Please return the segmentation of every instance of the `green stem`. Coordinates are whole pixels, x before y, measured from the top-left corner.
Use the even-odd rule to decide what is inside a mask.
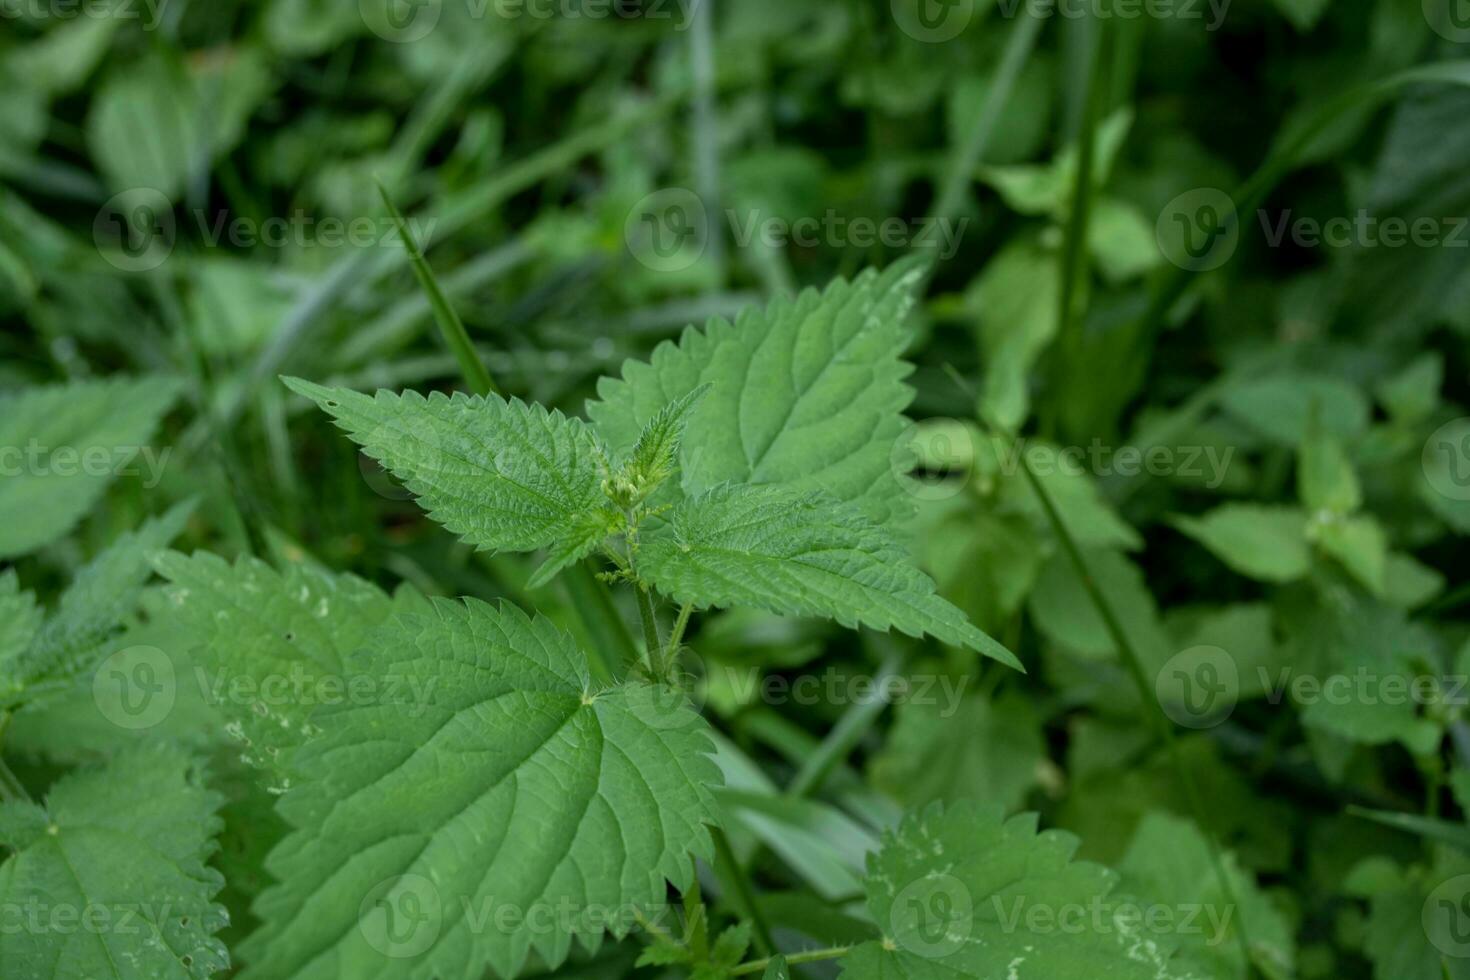
[[[664,648],[663,665],[666,670],[672,668],[678,655],[693,609],[693,603],[685,603],[680,610],[672,631]]]
[[[796,964],[844,958],[850,952],[851,947],[841,946],[816,949],[785,955],[784,959],[787,964]],[[740,965],[731,971],[732,975],[745,975],[763,972],[768,969],[774,957],[769,957]]]
[[[474,393],[481,396],[496,393],[496,386],[478,355],[460,317],[441,289],[407,223],[392,201],[385,187],[379,182],[377,186],[381,197],[404,243],[416,278],[428,298],[444,340],[454,356],[462,374]]]
[[[723,829],[717,826],[710,829],[716,852],[716,873],[729,891],[734,893],[743,914],[753,924],[753,940],[757,949],[763,956],[768,957],[774,954],[775,948],[768,926],[756,903],[754,893]],[[720,868],[725,868],[725,873],[720,875]]]
[[[1172,724],[1155,697],[1153,687],[1148,680],[1142,657],[1123,628],[1112,606],[1098,586],[1075,539],[1068,529],[1050,494],[1022,454],[1018,454],[1021,464],[1021,471],[1040,502],[1048,520],[1079,577],[1090,600],[1101,618],[1114,644],[1124,655],[1125,666],[1135,685],[1144,708],[1165,745],[1193,816],[1207,842],[1216,878],[1225,900],[1234,908],[1239,906],[1225,869],[1222,851],[1213,831],[1204,820],[1205,809],[1191,772],[1182,755]],[[1237,933],[1248,970],[1252,962],[1251,947],[1244,921],[1239,920]],[[1010,450],[1015,451],[1016,436],[988,418],[982,418],[986,425],[1010,443]],[[1156,710],[1150,711],[1147,707],[1150,703]]]
[[[648,590],[640,584],[635,584],[635,590],[637,594],[639,614],[643,630],[645,647],[644,662],[651,676],[656,679],[660,676],[656,668],[655,660],[661,649],[656,618]]]

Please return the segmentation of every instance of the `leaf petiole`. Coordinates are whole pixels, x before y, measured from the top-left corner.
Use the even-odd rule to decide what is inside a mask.
[[[840,946],[815,949],[791,954],[785,954],[784,958],[787,964],[796,964],[844,958],[851,950],[851,946]],[[748,975],[762,972],[770,966],[773,956],[740,965],[731,971],[732,975]]]

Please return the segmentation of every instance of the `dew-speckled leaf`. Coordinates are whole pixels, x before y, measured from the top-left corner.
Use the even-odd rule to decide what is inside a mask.
[[[348,574],[332,575],[298,563],[279,572],[258,559],[246,556],[232,563],[202,550],[189,557],[174,551],[156,557],[156,568],[171,584],[166,588],[169,606],[186,632],[193,672],[182,681],[200,686],[203,698],[218,708],[248,762],[271,773],[277,789],[286,784],[283,755],[307,739],[312,711],[324,702],[381,695],[374,678],[360,678],[355,689],[349,689],[345,662],[364,642],[371,629],[385,621],[395,610],[396,601],[373,585]]]

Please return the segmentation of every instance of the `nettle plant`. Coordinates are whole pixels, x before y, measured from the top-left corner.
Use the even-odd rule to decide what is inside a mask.
[[[640,963],[707,980],[735,975],[787,976],[803,962],[838,959],[847,978],[1189,978],[1166,940],[1119,913],[1086,929],[1037,928],[1031,910],[1111,908],[1114,873],[1072,858],[1076,840],[988,805],[933,805],[902,817],[868,858],[864,902],[870,940],[779,957],[747,916],[713,936],[697,877],[701,860],[733,884],[721,908],[750,910],[750,890],[723,830],[719,741],[682,690],[684,634],[694,610],[746,607],[933,639],[1020,668],[1015,656],[967,621],[913,562],[899,532],[909,502],[892,461],[909,400],[906,322],[926,267],[907,261],[685,335],[601,384],[586,421],[496,395],[363,393],[287,379],[414,492],[432,518],[480,550],[545,553],[535,585],[590,560],[605,582],[635,594],[644,636],[636,662],[583,648],[552,620],[504,601],[428,599],[406,588],[393,595],[304,561],[277,569],[256,558],[155,552],[152,566],[169,581],[164,608],[184,622],[199,659],[246,693],[219,706],[288,828],[264,862],[272,882],[252,904],[260,926],[230,953],[214,936],[224,923],[219,874],[205,865],[220,806],[182,750],[126,750],[105,767],[64,777],[43,805],[13,800],[0,808],[0,839],[15,851],[0,868],[4,901],[138,907],[131,930],[0,929],[5,976],[203,977],[235,961],[244,977],[512,978],[532,961],[554,969],[574,951],[636,932],[645,944]],[[332,703],[270,695],[269,679],[298,674],[341,680]]]

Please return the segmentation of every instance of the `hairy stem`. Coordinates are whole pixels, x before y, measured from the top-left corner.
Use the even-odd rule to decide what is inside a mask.
[[[644,637],[644,663],[652,678],[661,679],[661,673],[656,662],[661,648],[657,623],[649,592],[643,585],[635,583],[639,611]]]
[[[693,609],[693,603],[685,603],[680,610],[672,631],[664,648],[663,664],[666,671],[671,670],[677,658]]]

